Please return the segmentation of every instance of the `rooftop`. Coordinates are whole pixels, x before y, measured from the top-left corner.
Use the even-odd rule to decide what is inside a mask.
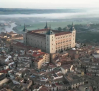
[[[31,34],[38,35],[44,37],[45,37],[45,34],[36,33],[42,31],[46,31],[47,33],[48,34],[53,34],[54,32],[55,36],[57,36],[66,34],[70,34],[72,32],[68,31],[64,32],[64,31],[53,30],[45,29],[38,29],[40,30],[35,30],[29,31],[26,33]],[[48,31],[49,32],[47,32],[47,31]],[[51,32],[52,30],[52,33]]]
[[[18,43],[13,43],[13,45],[18,47],[30,49],[34,51],[35,50],[39,50],[41,49],[30,47],[32,46],[27,46],[20,42],[16,42]]]
[[[54,33],[50,28],[46,34],[49,35],[55,34]]]
[[[32,56],[35,57],[46,54],[45,52],[34,52]]]

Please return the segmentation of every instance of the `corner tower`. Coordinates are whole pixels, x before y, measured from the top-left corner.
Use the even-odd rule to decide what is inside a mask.
[[[71,39],[72,37],[71,42],[71,48],[75,47],[76,43],[75,44],[76,40],[76,31],[72,22],[72,28],[71,26],[70,30],[72,34]]]
[[[46,34],[46,52],[49,53],[56,53],[56,49],[55,36],[54,32],[53,32],[50,28]]]

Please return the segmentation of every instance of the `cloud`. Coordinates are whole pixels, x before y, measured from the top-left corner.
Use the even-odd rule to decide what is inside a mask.
[[[28,8],[26,7],[31,8],[73,8],[78,7],[76,8],[80,7],[84,7],[82,8],[86,7],[90,7],[88,8],[93,7],[99,7],[99,0],[0,0],[0,7],[9,8]]]

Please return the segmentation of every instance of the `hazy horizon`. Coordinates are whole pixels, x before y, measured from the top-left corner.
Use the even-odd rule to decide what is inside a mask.
[[[6,8],[4,11],[2,9],[2,14],[1,12],[0,17],[4,17],[7,18],[8,16],[8,18],[23,17],[28,17],[43,18],[56,19],[60,18],[58,19],[74,18],[82,18],[95,17],[99,17],[98,14],[99,16],[99,10],[97,9],[82,10],[78,9],[80,10],[73,10],[75,9],[71,10],[73,9],[68,10],[68,9],[64,11],[65,10],[61,11],[63,10],[32,10],[30,13],[27,9],[27,13],[23,13],[26,11],[17,11],[16,13],[16,10],[13,10],[13,12],[10,12],[10,9],[9,11],[7,10],[9,12],[5,12]]]
[[[71,0],[68,1],[64,0],[58,0],[60,1],[54,0],[0,0],[0,8],[25,8],[40,9],[58,9],[56,8],[60,9],[73,8],[99,8],[99,0],[81,0],[83,1],[79,0],[73,0],[75,1]]]

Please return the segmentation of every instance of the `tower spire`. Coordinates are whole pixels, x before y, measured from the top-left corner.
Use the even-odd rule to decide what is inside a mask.
[[[24,22],[24,27],[23,32],[27,31],[26,30],[26,27]]]
[[[71,25],[70,31],[71,31],[75,30],[73,22],[72,23],[72,27]]]
[[[46,21],[46,25],[47,27],[47,23]]]
[[[48,27],[47,23],[46,21],[46,26],[43,28],[47,29]]]

